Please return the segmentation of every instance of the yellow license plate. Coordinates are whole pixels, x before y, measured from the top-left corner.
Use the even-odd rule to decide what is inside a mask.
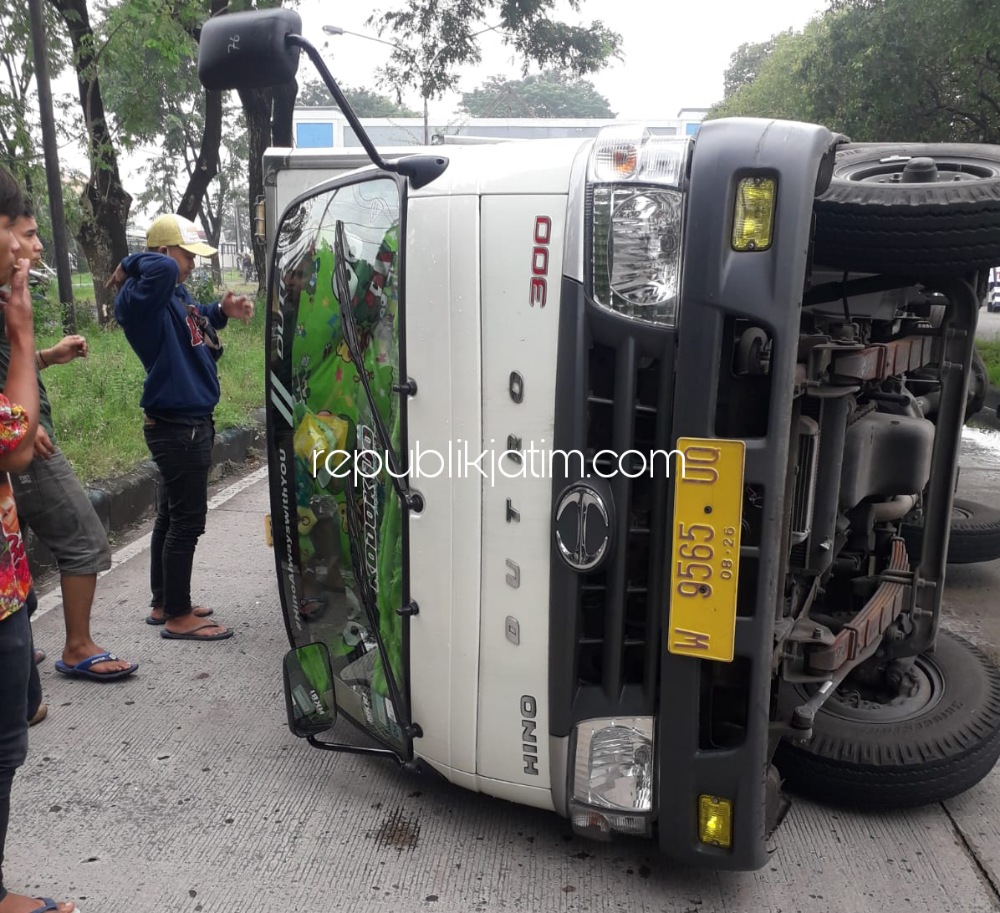
[[[676,448],[685,457],[674,461],[675,483],[667,649],[674,654],[728,662],[733,660],[734,650],[742,511],[745,443],[739,440],[680,438]]]

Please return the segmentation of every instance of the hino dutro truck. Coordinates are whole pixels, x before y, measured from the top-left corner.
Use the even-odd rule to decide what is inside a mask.
[[[368,166],[346,172],[314,152],[272,152],[266,159],[268,276],[267,400],[272,533],[281,603],[292,649],[283,663],[290,727],[317,747],[383,756],[466,788],[565,815],[578,835],[646,837],[682,864],[746,870],[764,865],[791,792],[876,809],[936,802],[974,786],[1000,755],[1000,674],[980,650],[940,625],[949,533],[977,315],[988,268],[1000,262],[1000,148],[968,145],[854,144],[824,126],[775,120],[719,119],[680,139],[623,123],[587,138],[426,149],[390,159],[375,150],[291,9],[220,15],[202,28],[198,71],[205,86],[217,90],[283,83],[295,76],[301,51],[311,58],[366,149]]]

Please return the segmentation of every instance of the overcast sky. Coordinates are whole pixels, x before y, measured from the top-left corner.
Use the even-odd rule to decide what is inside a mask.
[[[745,42],[760,42],[789,27],[797,30],[826,7],[826,0],[764,0],[755,4],[731,0],[687,0],[683,2],[656,2],[647,0],[583,0],[579,15],[562,6],[559,16],[569,22],[599,20],[623,36],[623,59],[590,79],[622,119],[671,118],[683,107],[707,107],[722,98],[724,72],[734,51]],[[325,52],[327,61],[336,79],[353,87],[375,85],[374,70],[393,53],[390,47],[350,35],[327,37],[319,26],[327,24],[374,36],[378,33],[364,24],[373,9],[393,8],[392,0],[371,5],[340,0],[301,0],[304,35]],[[460,87],[469,92],[493,74],[519,78],[520,64],[497,38],[486,35],[482,66],[463,72]],[[460,97],[452,96],[431,103],[430,112],[439,119],[452,118]],[[421,108],[419,93],[413,92],[403,98],[415,111]],[[312,67],[307,61],[299,72]],[[381,38],[392,41],[392,35],[385,34]]]
[[[826,7],[826,0],[765,0],[755,4],[721,0],[689,0],[673,3],[644,0],[583,0],[580,14],[575,14],[560,0],[559,16],[569,22],[588,22],[597,19],[623,36],[623,59],[590,78],[620,119],[634,120],[672,118],[684,107],[707,107],[723,97],[723,76],[733,52],[744,42],[760,42],[789,27],[798,30]],[[327,36],[320,29],[326,23],[376,38],[377,33],[365,24],[373,9],[393,8],[396,0],[376,0],[376,5],[340,0],[302,0],[297,9],[303,17],[303,34],[322,51],[329,67],[342,86],[376,88],[375,70],[391,56],[392,48],[355,35]],[[483,64],[461,72],[460,89],[470,92],[492,75],[520,78],[520,63],[496,36],[483,35]],[[121,166],[126,189],[134,193],[143,180],[139,172],[149,149],[121,157]],[[431,122],[446,123],[457,120],[458,93],[430,102]],[[83,150],[65,146],[60,152],[63,165],[87,171]],[[304,54],[300,59],[299,79],[318,80],[318,74]],[[404,94],[403,101],[418,112],[423,106],[417,89]],[[56,90],[75,93],[75,82],[69,74],[60,80]],[[133,216],[142,224],[144,217],[136,211]],[[383,34],[382,40],[392,41],[393,35]]]

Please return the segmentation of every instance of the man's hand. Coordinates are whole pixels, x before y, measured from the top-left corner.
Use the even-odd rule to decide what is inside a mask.
[[[120,263],[116,268],[114,272],[108,280],[105,286],[109,289],[118,290],[126,280],[127,276]]]
[[[30,264],[29,259],[19,259],[14,272],[9,293],[2,302],[7,338],[13,343],[17,340],[30,343],[33,349],[33,334],[32,301],[27,281]]]
[[[254,311],[254,302],[245,295],[241,295],[237,296],[232,290],[228,290],[225,294],[221,301],[221,308],[223,313],[229,318],[242,320],[246,325],[252,319]]]
[[[79,357],[87,357],[88,353],[87,341],[83,335],[66,335],[57,344],[40,352],[43,362],[46,366],[54,364],[65,364]]]
[[[49,437],[43,426],[38,425],[34,441],[34,457],[47,460],[55,454],[56,450],[55,446]]]

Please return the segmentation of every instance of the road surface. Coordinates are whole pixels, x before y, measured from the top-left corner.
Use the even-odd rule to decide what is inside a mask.
[[[262,517],[268,508],[266,482],[260,471],[216,496],[196,563],[195,596],[238,632],[231,641],[206,644],[165,641],[147,624],[148,527],[118,552],[114,568],[101,578],[93,622],[97,640],[142,666],[136,676],[118,683],[97,684],[67,680],[52,671],[63,638],[58,595],[45,595],[35,624],[36,640],[51,656],[41,667],[50,718],[32,730],[29,759],[15,780],[5,877],[11,890],[76,900],[84,913],[276,913],[280,911],[582,911],[774,913],[800,910],[929,913],[1000,910],[1000,771],[957,800],[914,811],[886,814],[848,813],[797,800],[778,834],[772,860],[758,873],[720,873],[682,869],[658,859],[647,842],[593,843],[575,837],[561,818],[399,772],[386,762],[313,750],[285,729],[280,667],[287,641],[277,606],[272,555],[263,542]],[[949,622],[996,653],[1000,640],[1000,561],[954,570],[946,596]],[[961,489],[1000,505],[999,441],[975,435],[965,445]]]

